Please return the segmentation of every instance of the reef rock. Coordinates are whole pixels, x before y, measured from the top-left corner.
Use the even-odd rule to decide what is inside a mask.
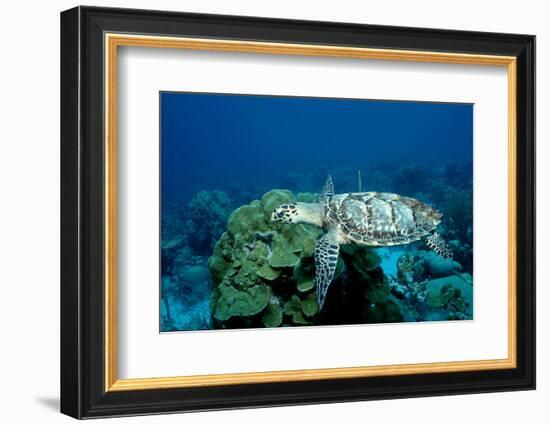
[[[408,253],[399,257],[397,263],[397,278],[399,282],[406,283],[419,282],[428,279],[437,278],[460,274],[462,270],[462,266],[457,262],[453,260],[444,258],[431,251],[422,251],[424,250],[413,253]]]
[[[211,252],[212,247],[224,229],[227,218],[231,210],[231,206],[232,202],[225,192],[219,191],[201,191],[196,194],[189,203],[184,214],[187,218],[185,225],[188,238],[188,242],[194,253],[200,255],[205,255]]]
[[[432,307],[445,309],[448,314],[447,319],[471,319],[473,315],[473,289],[472,284],[462,277],[455,275],[428,281],[426,286],[427,292],[427,303]]]
[[[435,252],[431,251],[424,254],[424,264],[426,271],[428,275],[435,278],[440,277],[444,277],[453,275],[459,273],[462,269],[461,265],[457,262],[450,259],[446,259],[438,255]]]
[[[235,316],[240,317],[252,316],[262,311],[268,305],[271,295],[270,288],[263,284],[253,284],[248,286],[235,285],[229,280],[224,280],[221,284],[217,286],[216,299],[213,303],[215,306],[213,313],[214,318],[219,321],[225,321]]]
[[[193,282],[208,282],[210,278],[209,268],[199,265],[194,265],[192,266],[188,266],[181,269],[177,276],[186,281]]]

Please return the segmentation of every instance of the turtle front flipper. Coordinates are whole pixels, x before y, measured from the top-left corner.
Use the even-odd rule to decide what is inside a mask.
[[[315,259],[316,273],[315,278],[319,311],[321,310],[324,304],[328,289],[332,281],[338,260],[339,246],[336,236],[336,230],[331,230],[317,241],[315,252]]]
[[[426,245],[439,255],[445,259],[449,259],[449,260],[453,258],[453,253],[452,251],[444,239],[437,232],[433,232],[432,234],[426,237]]]

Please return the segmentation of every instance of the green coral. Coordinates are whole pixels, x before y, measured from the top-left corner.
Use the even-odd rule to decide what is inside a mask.
[[[302,299],[301,306],[302,311],[305,315],[310,317],[315,315],[318,311],[318,307],[316,294],[311,294],[303,300]]]
[[[213,283],[211,306],[214,318],[213,327],[273,327],[317,323],[321,318],[329,323],[339,320],[340,310],[334,309],[322,312],[318,311],[315,277],[314,253],[318,238],[323,234],[323,230],[312,225],[302,224],[285,225],[271,222],[272,211],[282,204],[293,202],[315,202],[318,195],[310,193],[295,194],[285,190],[272,190],[253,202],[238,208],[229,215],[226,229],[216,244],[208,263]],[[360,320],[364,303],[385,302],[389,294],[389,286],[379,266],[381,260],[374,250],[350,245],[342,246],[331,286],[331,293],[335,303],[341,300],[350,304],[350,321],[355,324]],[[361,297],[362,292],[367,298]]]
[[[461,313],[467,317],[471,317],[473,313],[473,289],[471,284],[459,276],[454,275],[443,278],[435,279],[428,281],[426,286],[427,292],[427,302],[431,307],[438,308],[444,308],[451,312],[457,313]]]
[[[212,280],[217,283],[221,282],[228,271],[232,266],[231,255],[224,255],[224,249],[225,245],[224,236],[227,236],[227,233],[223,233],[222,237],[216,244],[214,250],[214,255],[208,259],[208,264],[210,271]]]
[[[269,261],[270,249],[268,245],[264,242],[260,240],[256,240],[253,248],[250,252],[248,256],[249,261],[253,262],[258,276],[270,281],[277,279],[280,275],[281,271],[272,267]]]
[[[249,318],[252,322],[269,326],[278,326],[275,304],[266,302],[266,292],[257,288],[287,287],[284,283],[286,278],[281,274],[300,266],[302,260],[312,260],[317,237],[321,234],[321,230],[312,226],[304,225],[288,226],[270,222],[272,210],[281,204],[295,201],[295,197],[291,192],[283,190],[272,190],[264,195],[261,200],[256,200],[233,211],[228,218],[227,229],[216,244],[213,253],[208,262],[214,287],[212,299],[212,310],[219,325],[231,318],[238,316],[253,316],[263,312],[260,319]],[[238,302],[234,305],[234,299],[243,300],[247,299],[254,306],[245,312]],[[305,286],[302,278],[301,290],[307,292],[313,289],[314,279]],[[306,321],[299,313],[292,316],[295,323]],[[314,274],[314,268],[309,271]]]
[[[296,251],[292,245],[291,241],[282,234],[278,233],[273,236],[272,253],[269,262],[271,266],[276,268],[293,267],[300,261],[300,251]]]
[[[212,307],[214,318],[220,321],[225,321],[235,316],[241,317],[254,315],[262,311],[268,304],[271,294],[271,289],[267,286],[263,284],[259,284],[243,288],[237,288],[225,279],[216,289],[216,294],[212,299]]]
[[[296,282],[297,289],[301,292],[307,292],[315,287],[315,266],[313,257],[304,256],[298,264],[293,268],[293,278]],[[333,281],[337,279],[341,276],[345,269],[345,264],[341,257],[339,258],[337,264],[333,277]]]
[[[402,313],[398,305],[394,301],[390,300],[385,300],[387,301],[373,303],[366,306],[363,313],[364,315],[364,320],[370,323],[389,323],[402,322],[404,318]]]
[[[402,322],[403,320],[403,315],[400,308],[399,307],[396,303],[390,300],[386,302],[385,307],[385,314],[384,321],[387,323]]]
[[[263,218],[262,212],[257,203],[251,203],[251,204],[240,207],[229,216],[227,227],[229,233],[241,243],[247,240],[256,232],[264,232],[270,230]]]
[[[302,247],[302,257],[312,257],[314,256],[317,239],[314,234],[310,236],[306,236],[303,238]]]
[[[383,275],[376,277],[370,281],[365,290],[365,296],[369,301],[374,302],[381,302],[387,300],[390,295],[390,291],[389,281],[387,277]]]
[[[374,250],[363,247],[359,247],[355,249],[352,258],[352,264],[354,269],[360,274],[362,278],[369,278],[372,271],[379,267],[382,261],[381,257]]]
[[[267,280],[272,281],[276,279],[281,275],[281,271],[273,268],[265,259],[260,259],[257,263],[257,275]]]
[[[310,323],[304,318],[302,311],[302,303],[299,297],[294,294],[289,301],[285,304],[284,313],[292,317],[292,322],[296,324],[306,324]]]
[[[314,288],[315,284],[315,267],[313,261],[302,260],[299,264],[294,267],[293,272],[293,277],[296,282],[297,289],[301,292],[306,292]]]
[[[249,261],[245,261],[241,266],[233,277],[233,280],[236,285],[240,287],[245,288],[252,286],[256,283],[258,279],[258,275],[255,268],[253,263]]]
[[[282,311],[280,305],[277,301],[271,301],[268,305],[263,314],[262,319],[263,324],[267,327],[277,327],[281,325],[283,316]]]
[[[345,270],[346,269],[345,264],[341,257],[339,257],[337,263],[335,271],[333,276],[333,280],[335,280],[339,278]]]

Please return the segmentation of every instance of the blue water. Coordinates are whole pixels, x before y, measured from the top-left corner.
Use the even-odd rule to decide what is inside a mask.
[[[178,257],[179,273],[191,266],[206,268],[212,245],[224,229],[224,217],[215,225],[201,222],[201,215],[209,213],[207,205],[201,205],[196,197],[199,192],[219,192],[216,205],[228,213],[275,188],[289,189],[294,192],[319,192],[327,174],[332,173],[336,193],[358,191],[357,172],[361,171],[361,185],[363,191],[388,191],[416,197],[442,210],[460,207],[472,194],[472,154],[473,106],[469,104],[415,102],[195,93],[161,92],[160,96],[161,140],[162,243],[182,237],[184,241],[169,255]],[[202,324],[194,325],[184,317],[180,320],[172,317],[185,315],[186,308],[194,312],[197,305],[205,306],[209,291],[207,274],[200,274],[201,293],[188,304],[181,288],[167,298],[175,303],[169,325],[161,321],[162,330],[202,329],[209,320],[207,308],[202,308],[204,317],[197,319]],[[454,210],[453,235],[463,246],[472,236],[466,234],[471,226],[472,214]],[[389,275],[397,274],[396,258],[405,251],[384,252],[382,268]],[[170,278],[174,271],[172,266],[163,268],[163,277]],[[463,270],[471,270],[471,264],[461,264]],[[166,306],[161,302],[161,308],[166,319]],[[206,231],[208,240],[201,241]],[[190,286],[198,286],[191,278]],[[472,262],[466,258],[463,263]]]

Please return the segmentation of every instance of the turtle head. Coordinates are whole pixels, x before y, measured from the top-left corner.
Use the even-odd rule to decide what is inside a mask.
[[[302,223],[311,224],[321,227],[322,225],[322,216],[323,206],[318,203],[310,203],[298,202],[296,203],[289,203],[283,204],[273,210],[271,217],[272,222],[288,224]]]
[[[287,204],[283,204],[273,210],[271,217],[271,221],[274,222],[289,224],[298,222],[298,209],[296,203],[289,203]]]

